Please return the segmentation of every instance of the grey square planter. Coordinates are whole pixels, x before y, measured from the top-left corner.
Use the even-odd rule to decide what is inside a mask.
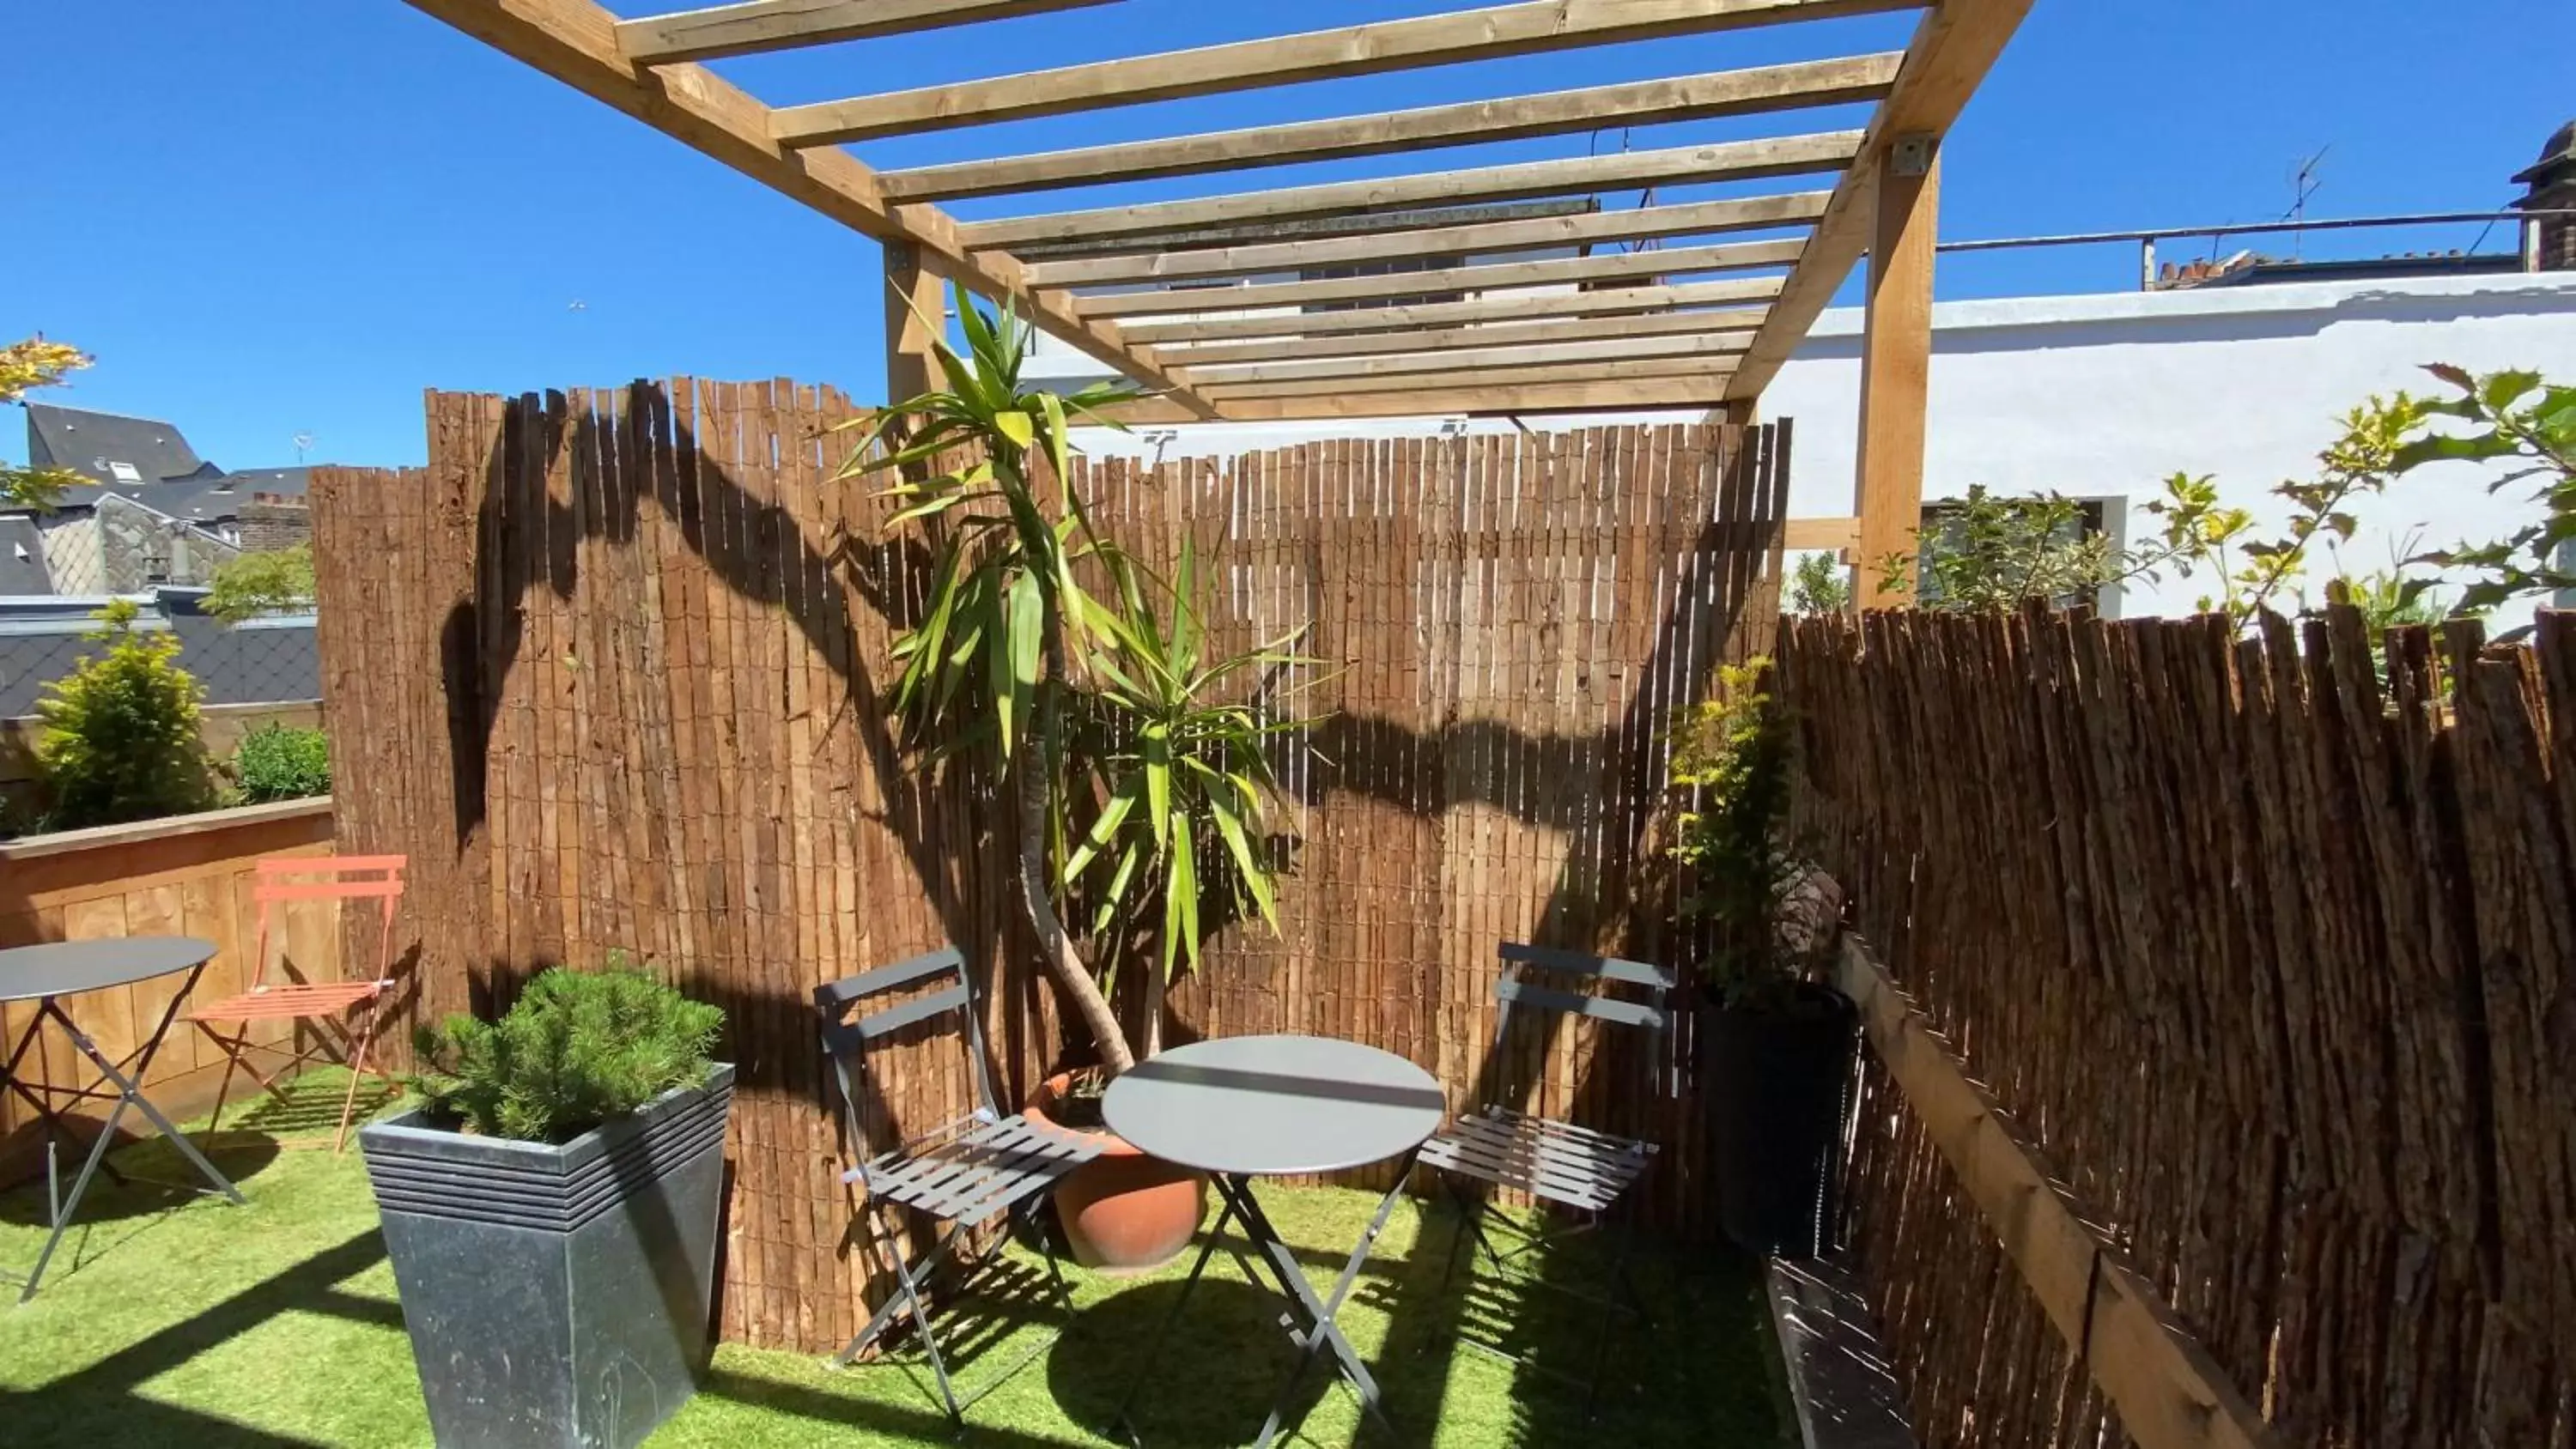
[[[361,1129],[360,1138],[436,1440],[441,1449],[630,1449],[688,1400],[707,1361],[725,1129],[735,1069],[722,1064],[703,1088],[676,1091],[560,1146],[472,1136],[428,1125],[416,1110]]]

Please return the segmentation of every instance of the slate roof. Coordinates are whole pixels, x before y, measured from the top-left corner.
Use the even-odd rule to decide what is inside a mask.
[[[152,485],[171,479],[199,477],[210,469],[175,426],[163,421],[75,409],[44,403],[26,403],[30,464],[70,468],[103,485]],[[136,476],[124,478],[112,465],[125,463]]]
[[[95,508],[100,497],[111,491],[178,521],[204,524],[236,519],[240,503],[256,492],[302,497],[308,490],[310,469],[303,466],[244,470],[230,474],[198,456],[175,426],[156,420],[30,403],[28,413],[28,452],[31,463],[71,468],[93,481],[63,490],[57,505],[69,509]],[[128,463],[137,477],[119,478],[110,463]]]
[[[0,595],[43,595],[52,593],[52,584],[46,566],[39,525],[29,516],[0,517]]]

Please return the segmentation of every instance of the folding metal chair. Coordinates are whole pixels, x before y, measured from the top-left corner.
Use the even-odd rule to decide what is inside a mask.
[[[964,1040],[977,1109],[843,1173],[843,1183],[859,1185],[866,1197],[851,1226],[864,1226],[869,1249],[891,1261],[899,1286],[835,1360],[846,1367],[908,1313],[921,1339],[951,1423],[962,1429],[966,1409],[1014,1375],[1049,1345],[1040,1343],[962,1399],[953,1383],[923,1287],[942,1259],[999,1215],[1030,1227],[1049,1188],[1100,1151],[1090,1138],[999,1112],[985,1069],[980,1020],[962,955],[953,947],[821,986],[815,993],[824,1047],[839,1085],[848,1154],[855,1161],[867,1150],[859,1090],[868,1082],[868,1044],[954,1011],[964,1016]],[[903,1253],[907,1210],[948,1224],[931,1249],[914,1262]],[[1051,1242],[1038,1233],[1055,1302],[1069,1322],[1073,1302]],[[960,1257],[960,1293],[1002,1256],[998,1240],[971,1261]],[[856,1010],[863,998],[935,986],[939,988],[869,1014]]]
[[[1501,1275],[1513,1282],[1549,1288],[1603,1309],[1590,1374],[1582,1379],[1588,1406],[1596,1397],[1612,1331],[1620,1314],[1647,1317],[1625,1269],[1634,1229],[1634,1189],[1658,1152],[1656,1144],[1528,1114],[1500,1103],[1525,1100],[1526,1084],[1513,1079],[1514,1058],[1508,1051],[1510,1022],[1517,1006],[1639,1029],[1649,1034],[1653,1080],[1669,1096],[1679,1076],[1668,1059],[1670,972],[1648,963],[1507,943],[1497,949],[1502,964],[1488,1089],[1477,1113],[1463,1116],[1422,1148],[1419,1163],[1435,1170],[1462,1214],[1441,1283],[1444,1293],[1471,1238]],[[1573,1233],[1526,1230],[1512,1256],[1542,1249],[1618,1218],[1612,1231],[1609,1290],[1599,1295],[1513,1273],[1487,1232],[1487,1201],[1478,1184],[1512,1188],[1585,1217]],[[1515,973],[1515,966],[1600,985],[1602,995],[1534,985]],[[1462,1336],[1463,1344],[1570,1379],[1576,1377]],[[1608,993],[1616,987],[1635,988],[1634,1000]]]
[[[287,1059],[278,1071],[330,1059],[335,1048],[350,1071],[350,1081],[332,1148],[336,1154],[345,1148],[360,1081],[370,1070],[370,1052],[383,996],[394,986],[390,948],[396,903],[403,893],[407,856],[386,855],[268,859],[257,862],[253,896],[259,910],[253,983],[247,991],[190,1012],[188,1019],[225,1050],[228,1060],[207,1130],[210,1137],[217,1130],[235,1066],[249,1074],[275,1099],[284,1100],[283,1086],[254,1063],[250,1053],[263,1052]],[[375,900],[381,912],[378,964],[368,977],[332,982],[270,979],[269,936],[280,905],[316,900]],[[284,1046],[250,1039],[253,1025],[281,1021],[293,1023]],[[390,1088],[400,1089],[396,1077],[378,1066],[373,1073]]]

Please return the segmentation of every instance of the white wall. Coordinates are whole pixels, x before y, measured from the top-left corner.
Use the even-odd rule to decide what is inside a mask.
[[[2479,371],[2526,366],[2560,380],[2576,378],[2576,273],[2298,284],[1951,303],[1935,307],[1926,498],[1956,497],[1977,482],[2009,495],[2048,489],[2136,508],[2176,471],[2216,475],[2224,498],[2271,520],[2282,512],[2268,491],[2282,479],[2312,475],[2317,454],[2337,433],[2336,418],[2374,392],[2438,390],[2422,366],[2445,361]],[[1792,515],[1849,516],[1853,509],[1860,313],[1829,311],[1763,398],[1764,417],[1796,419]],[[2387,568],[2392,551],[2420,528],[2427,546],[2497,537],[2533,514],[2514,494],[2487,496],[2478,470],[2446,467],[2419,472],[2391,496],[2356,509],[2365,527],[2343,556],[2352,572]],[[1512,431],[1510,420],[1414,418],[1318,424],[1209,424],[1080,439],[1087,451],[1134,456],[1224,454],[1284,446],[1318,436],[1417,437],[1459,427],[1476,434]],[[2206,583],[2173,578],[2134,586],[2112,606],[2122,614],[2189,612]],[[1530,419],[1533,428],[1699,417],[1694,411]],[[2497,622],[2527,621],[2527,604]],[[2131,513],[2131,532],[2154,523]]]
[[[1956,497],[1978,482],[2007,495],[2043,490],[2143,504],[2173,472],[2216,475],[2225,499],[2274,520],[2285,510],[2267,491],[2285,478],[2313,476],[2318,452],[2338,434],[2337,418],[2372,393],[2441,391],[2421,367],[2443,361],[2480,371],[2532,367],[2556,379],[2576,378],[2576,273],[2304,284],[1956,303],[1937,306],[1927,446],[1926,498]],[[1841,310],[1828,314],[1764,397],[1765,416],[1797,418],[1792,513],[1821,516],[1851,512],[1859,374],[1859,315]],[[2479,469],[2446,467],[2419,472],[2386,497],[2355,509],[2365,526],[2342,559],[2356,573],[2389,567],[2391,550],[2420,528],[2427,546],[2494,538],[2534,515],[2515,490],[2490,498]],[[2132,585],[2120,607],[2124,614],[2188,612],[2208,583],[2170,577],[2160,585]],[[2132,514],[2132,534],[2155,520]],[[2527,621],[2527,605],[2499,623]]]

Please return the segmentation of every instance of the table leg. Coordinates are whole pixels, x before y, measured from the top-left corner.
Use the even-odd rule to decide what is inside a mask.
[[[139,1078],[130,1080],[109,1061],[87,1034],[69,1025],[68,1018],[57,1018],[64,1021],[74,1046],[117,1088],[119,1099],[86,1157],[82,1169],[56,1211],[48,1237],[18,1299],[23,1304],[33,1296],[94,1175],[99,1171],[127,1107],[137,1110],[219,1191],[238,1206],[245,1202],[240,1193],[165,1116],[141,1094]],[[149,1059],[149,1047],[142,1058]]]
[[[1310,1328],[1291,1337],[1304,1349],[1266,1419],[1255,1449],[1267,1449],[1279,1432],[1282,1420],[1309,1368],[1322,1349],[1329,1345],[1343,1374],[1351,1380],[1367,1416],[1391,1437],[1397,1436],[1383,1409],[1383,1393],[1356,1350],[1334,1321],[1389,1218],[1411,1172],[1409,1158],[1348,1260],[1328,1301],[1318,1297],[1291,1249],[1286,1246],[1254,1200],[1248,1179],[1219,1177],[1220,1186],[1272,1268],[1273,1275],[1307,1320]]]
[[[1152,1339],[1143,1362],[1131,1379],[1111,1423],[1112,1427],[1126,1429],[1129,1442],[1138,1442],[1128,1415],[1136,1393],[1152,1374],[1162,1350],[1214,1252],[1222,1240],[1228,1221],[1235,1216],[1235,1205],[1225,1192],[1220,1177],[1220,1195],[1225,1203],[1219,1217],[1207,1233],[1205,1241],[1183,1286]]]

